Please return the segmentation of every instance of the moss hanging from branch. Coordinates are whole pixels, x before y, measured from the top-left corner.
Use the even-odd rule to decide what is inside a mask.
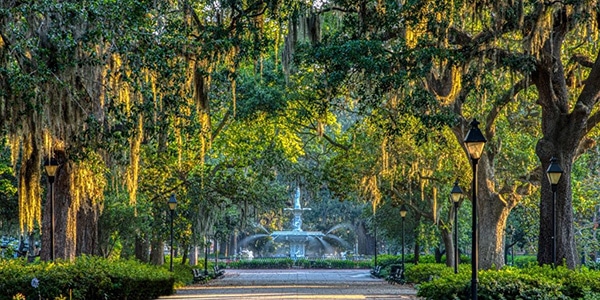
[[[34,135],[31,133],[25,135],[22,141],[22,152],[24,160],[21,165],[19,174],[18,189],[19,217],[19,223],[21,232],[31,232],[40,224],[41,216],[41,187],[40,183],[41,171],[41,163],[40,152],[35,141]]]

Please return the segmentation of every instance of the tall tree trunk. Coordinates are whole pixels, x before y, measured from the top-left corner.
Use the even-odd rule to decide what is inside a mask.
[[[77,216],[77,231],[76,255],[86,254],[89,255],[99,255],[98,236],[98,229],[99,207],[88,207],[84,206],[79,209]]]
[[[499,269],[503,267],[505,263],[504,244],[505,228],[510,211],[513,207],[507,207],[504,202],[499,199],[497,194],[493,194],[492,199],[485,205],[478,205],[479,210],[478,227],[480,231],[479,238],[479,250],[481,254],[479,257],[479,265],[484,269],[489,269],[494,268]],[[480,201],[487,201],[478,197]]]
[[[190,255],[189,262],[191,266],[195,266],[199,263],[198,262],[199,246],[196,245],[192,246],[192,247]]]
[[[164,244],[162,240],[160,239],[153,239],[151,243],[151,247],[150,258],[151,263],[155,265],[163,265],[164,263]]]
[[[417,239],[415,234],[415,240],[414,238],[415,243],[414,248],[414,263],[415,265],[419,263],[420,255],[420,243],[418,237]],[[420,221],[422,217],[420,214],[416,214],[415,217],[415,224],[420,224]]]
[[[55,259],[73,260],[76,255],[76,251],[77,241],[76,237],[77,219],[77,210],[74,209],[73,199],[70,193],[71,180],[71,176],[72,169],[70,163],[67,159],[63,150],[56,150],[55,154],[59,167],[57,170],[54,183],[54,218],[55,222],[54,235],[54,247]],[[50,235],[50,228],[47,228],[47,234]],[[51,201],[48,201],[46,206],[49,206]]]
[[[181,248],[183,252],[182,255],[182,263],[180,264],[184,265],[186,264],[189,253],[189,247],[186,245],[181,245]]]
[[[584,86],[574,105],[569,89],[566,84],[564,69],[560,56],[565,34],[568,26],[558,23],[562,26],[554,26],[556,32],[545,41],[536,70],[532,75],[532,81],[538,89],[539,94],[538,103],[542,110],[542,132],[543,136],[536,145],[536,154],[541,162],[543,172],[548,168],[551,158],[556,157],[564,172],[557,185],[556,200],[556,220],[553,219],[553,194],[550,182],[543,176],[541,183],[540,214],[540,225],[538,255],[538,263],[543,264],[553,263],[553,223],[555,220],[557,229],[556,242],[556,259],[559,264],[565,263],[568,268],[575,268],[579,262],[575,242],[575,235],[573,219],[571,176],[572,164],[581,154],[594,145],[595,141],[586,138],[587,134],[599,123],[600,114],[590,115],[600,96],[600,53],[598,53],[587,78],[583,80]]]
[[[455,259],[454,258],[454,245],[451,227],[447,226],[445,226],[441,228],[440,229],[443,243],[446,250],[445,252],[446,254],[446,260],[445,262],[447,266],[452,267],[454,266]]]
[[[134,250],[136,259],[140,260],[142,262],[149,262],[149,243],[147,239],[142,236],[138,234],[135,239],[135,248]]]
[[[489,140],[484,149],[484,153],[478,162],[477,178],[478,182],[477,198],[478,202],[477,221],[477,227],[479,240],[478,259],[479,268],[482,269],[502,268],[505,264],[504,257],[504,231],[509,213],[515,207],[518,202],[518,198],[510,196],[516,193],[516,187],[512,187],[503,194],[499,193],[496,188],[498,183],[495,180],[494,165],[493,160],[499,148],[494,145],[492,140],[493,134],[488,126],[494,126],[491,124],[485,124],[484,128],[479,127]],[[466,120],[462,120],[460,125],[452,129],[461,145],[470,127],[467,124]],[[472,188],[468,191],[472,201],[473,192]],[[468,161],[472,164],[470,157]],[[466,156],[469,156],[465,149]]]
[[[557,230],[556,235],[556,258],[557,264],[565,264],[569,268],[575,268],[578,264],[578,255],[575,242],[575,232],[573,224],[574,219],[572,205],[571,172],[574,152],[563,148],[567,143],[568,139],[566,138],[560,142],[554,141],[550,147],[546,144],[547,140],[543,139],[539,141],[536,152],[541,161],[543,170],[547,170],[551,157],[556,157],[564,172],[560,179],[557,186],[556,199],[556,220],[553,220],[553,194],[550,182],[546,178],[542,179],[541,189],[540,210],[540,227],[538,251],[538,262],[541,264],[551,264],[553,261],[553,254],[554,248],[552,238],[554,234],[553,222],[555,221]]]

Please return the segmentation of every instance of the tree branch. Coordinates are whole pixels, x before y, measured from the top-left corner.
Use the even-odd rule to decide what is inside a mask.
[[[585,135],[586,135],[594,128],[600,123],[600,111],[599,111],[595,113],[588,118],[587,123]]]
[[[226,124],[231,114],[231,109],[228,109],[221,121],[217,127],[213,132],[211,135],[211,142],[214,141],[215,137],[220,133]]]
[[[580,95],[576,105],[576,109],[589,110],[587,113],[589,114],[594,106],[597,104],[600,98],[600,52],[599,52],[594,63],[590,72],[586,80],[586,83]]]
[[[331,7],[327,7],[317,11],[316,13],[319,14],[331,11],[338,11],[346,13],[355,13],[358,11],[354,9],[347,9],[339,7],[333,6]]]
[[[489,113],[486,118],[486,123],[485,127],[486,135],[489,139],[495,136],[495,128],[494,124],[497,118],[500,114],[503,109],[509,102],[513,100],[515,96],[521,91],[526,88],[527,84],[526,79],[522,79],[518,82],[497,101]]]

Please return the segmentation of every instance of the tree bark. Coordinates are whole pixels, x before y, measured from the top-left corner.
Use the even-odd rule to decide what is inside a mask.
[[[77,229],[76,255],[78,256],[82,254],[93,255],[99,255],[98,234],[98,225],[99,213],[98,215],[99,208],[97,207],[85,208],[87,207],[81,207],[78,212],[77,217]]]
[[[162,240],[160,239],[155,239],[151,241],[151,246],[150,259],[151,263],[155,265],[163,265],[164,263],[164,254],[163,252],[164,248],[164,244]]]
[[[135,239],[135,251],[134,249],[136,259],[140,260],[142,262],[149,262],[149,244],[147,240],[143,237],[139,235],[137,235]]]
[[[440,228],[441,235],[444,246],[446,250],[445,249],[446,258],[445,262],[447,266],[452,267],[454,266],[455,259],[454,258],[454,244],[452,232],[452,227],[448,226],[447,226]]]
[[[536,154],[541,162],[542,170],[547,170],[552,156],[556,158],[564,172],[557,185],[556,200],[556,219],[553,221],[553,194],[550,182],[544,177],[541,181],[540,216],[540,226],[538,256],[538,263],[543,264],[549,264],[553,262],[553,223],[555,220],[557,229],[556,240],[556,259],[558,264],[564,264],[569,268],[575,268],[579,262],[575,242],[575,237],[572,198],[571,175],[572,165],[579,155],[591,147],[595,142],[584,139],[590,130],[596,126],[598,121],[598,113],[591,115],[593,108],[597,105],[600,94],[600,53],[598,53],[587,78],[583,81],[585,85],[575,104],[571,104],[570,92],[565,79],[564,69],[560,55],[567,28],[565,24],[559,23],[552,28],[556,31],[546,40],[540,55],[540,59],[537,63],[536,70],[532,75],[532,81],[539,92],[538,104],[542,107],[542,132],[543,136],[536,145]]]
[[[493,159],[496,154],[496,148],[488,142],[488,149],[484,148],[484,154],[478,162],[478,185],[477,198],[478,202],[477,221],[477,226],[479,241],[478,263],[480,269],[499,269],[503,267],[505,263],[504,258],[504,231],[509,213],[515,207],[518,201],[505,199],[496,189]],[[461,145],[468,129],[466,120],[462,120],[458,127],[452,129]],[[485,134],[487,139],[491,141],[491,132],[486,127],[481,129]],[[468,196],[472,198],[473,191],[471,189]],[[469,158],[468,154],[465,149],[465,155]]]

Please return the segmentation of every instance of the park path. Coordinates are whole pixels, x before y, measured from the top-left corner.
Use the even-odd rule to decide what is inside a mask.
[[[225,275],[206,284],[196,284],[178,289],[174,295],[162,297],[159,299],[183,299],[187,300],[196,299],[234,299],[257,300],[294,299],[302,300],[313,299],[393,299],[412,300],[417,299],[415,289],[409,285],[391,285],[384,280],[370,277],[369,270],[294,269],[276,270],[243,270],[227,269]]]

